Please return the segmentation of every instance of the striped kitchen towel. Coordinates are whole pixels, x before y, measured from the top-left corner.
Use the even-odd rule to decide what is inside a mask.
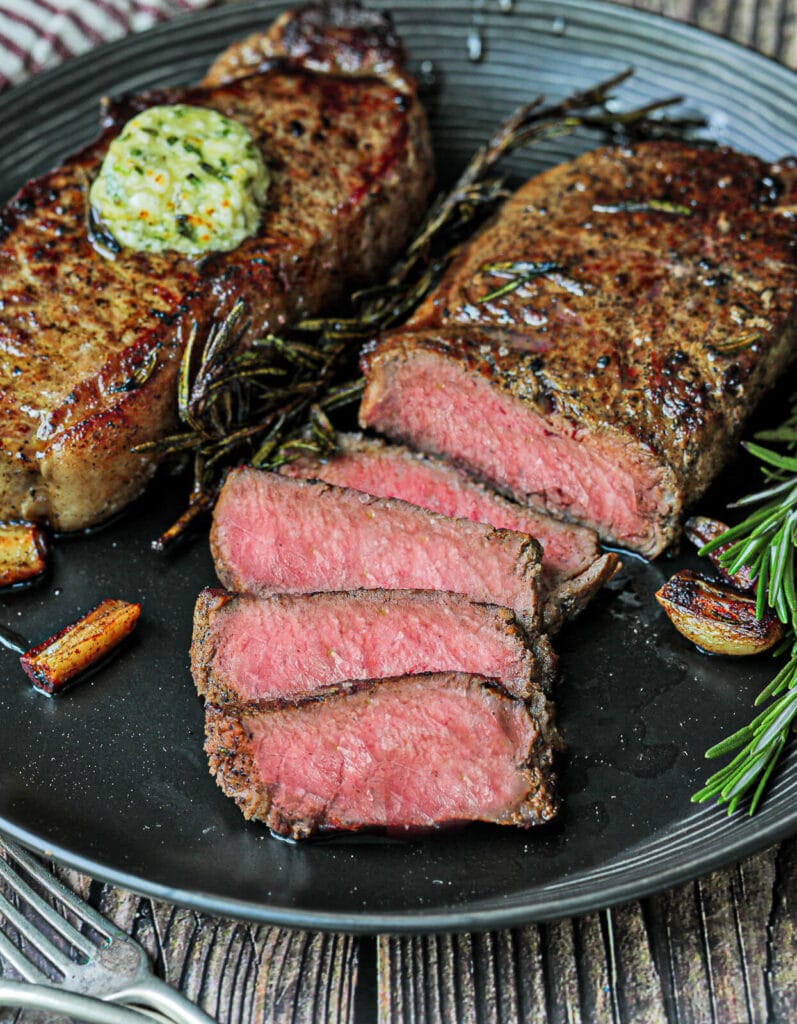
[[[70,57],[83,53],[97,45],[152,26],[177,14],[210,6],[213,0],[0,0],[0,90],[13,85],[44,69],[49,68]]]

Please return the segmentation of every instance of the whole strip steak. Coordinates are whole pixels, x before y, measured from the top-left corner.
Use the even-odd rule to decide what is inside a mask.
[[[523,627],[533,631],[539,623],[540,603],[537,592],[541,555],[538,543],[529,536],[468,521],[441,516],[401,501],[376,498],[356,491],[241,467],[228,475],[215,506],[210,541],[217,572],[227,590],[257,594],[382,589],[447,591],[464,595],[475,601],[511,608]]]
[[[601,553],[595,532],[510,502],[485,487],[445,460],[426,456],[401,446],[352,434],[342,434],[338,436],[339,449],[329,457],[322,459],[306,456],[282,467],[281,472],[288,476],[323,480],[334,485],[349,487],[377,496],[397,498],[450,517],[466,519],[532,535],[543,547],[541,584],[545,600],[544,616],[546,628],[552,630],[559,626],[563,618],[576,615],[617,568],[619,558],[613,553]]]
[[[59,530],[74,530],[104,519],[140,493],[155,468],[155,457],[130,453],[133,445],[166,435],[176,417],[176,377],[181,355],[194,323],[200,337],[242,297],[250,319],[244,342],[297,318],[313,314],[377,276],[397,255],[423,210],[431,185],[431,155],[425,120],[411,79],[403,72],[403,53],[388,20],[349,3],[312,7],[283,16],[271,31],[236,45],[220,57],[203,86],[145,93],[107,105],[99,138],[51,172],[26,184],[0,215],[0,517],[48,520]],[[179,103],[211,108],[239,122],[250,131],[269,169],[271,184],[258,232],[233,251],[194,258],[122,249],[113,259],[102,255],[91,245],[85,223],[88,182],[98,171],[108,147],[130,117],[153,105]]]
[[[681,505],[698,498],[721,467],[756,402],[795,356],[795,231],[797,176],[794,160],[774,166],[727,149],[693,149],[679,143],[653,142],[630,148],[603,148],[550,170],[527,183],[504,204],[497,217],[459,252],[438,286],[405,327],[379,338],[363,356],[367,385],[360,412],[360,422],[426,451],[447,455],[515,498],[595,528],[604,539],[654,557],[676,538]]]
[[[214,704],[305,696],[354,681],[451,671],[482,675],[497,683],[510,694],[524,699],[550,687],[556,661],[546,637],[528,638],[508,610],[491,605],[476,604],[457,594],[404,591],[361,591],[265,597],[235,596],[207,589],[200,594],[195,610],[191,665],[198,693]]]
[[[558,810],[550,765],[556,738],[542,705],[535,715],[524,702],[505,697],[476,676],[446,674],[384,680],[364,685],[360,690],[296,704],[249,711],[231,706],[206,705],[206,745],[211,772],[224,792],[234,798],[246,817],[263,821],[276,833],[301,838],[323,830],[354,830],[366,827],[419,828],[476,820],[526,827],[549,820]]]

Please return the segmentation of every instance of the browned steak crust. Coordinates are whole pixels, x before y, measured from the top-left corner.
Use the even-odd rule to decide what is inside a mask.
[[[430,147],[424,118],[411,81],[394,63],[399,53],[386,22],[382,35],[349,6],[354,24],[327,9],[283,17],[272,32],[260,38],[278,53],[247,78],[249,67],[227,68],[224,84],[153,92],[108,105],[101,137],[47,175],[29,182],[0,214],[0,517],[44,519],[67,531],[105,519],[141,491],[155,467],[152,459],[130,453],[132,445],[164,435],[174,425],[176,366],[193,322],[203,331],[241,296],[247,300],[251,337],[314,312],[375,277],[398,252],[423,209],[431,184]],[[84,224],[87,180],[97,171],[109,144],[130,116],[154,104],[177,102],[208,106],[240,121],[252,132],[269,166],[272,182],[259,232],[232,252],[198,259],[123,251],[114,259],[103,258],[89,243]],[[331,16],[328,54],[343,46],[347,60],[317,67],[304,59],[326,45],[324,10]],[[144,385],[134,386],[133,374],[151,369]],[[307,48],[307,25],[313,25],[313,47]],[[377,61],[378,39],[386,42]]]
[[[311,5],[283,14],[268,33],[257,33],[229,47],[213,65],[203,83],[207,85],[219,84],[259,70],[273,57],[288,55],[301,60],[306,67],[329,73],[378,76],[385,79],[402,91],[412,91],[412,85],[404,72],[405,50],[388,13],[366,10],[352,0],[337,0]]]
[[[693,149],[679,143],[659,142],[594,151],[532,179],[507,201],[493,222],[459,252],[440,284],[404,329],[385,336],[364,359],[368,381],[360,421],[424,449],[452,456],[511,494],[596,527],[604,537],[654,556],[676,537],[681,505],[698,497],[721,467],[754,405],[794,357],[795,232],[794,225],[797,178],[793,161],[774,166],[727,149]],[[626,524],[614,524],[594,512],[583,465],[566,481],[567,458],[555,458],[535,481],[531,472],[496,469],[495,455],[478,453],[478,429],[464,419],[448,432],[413,402],[412,391],[421,372],[438,381],[440,405],[455,417],[463,390],[494,398],[502,413],[540,421],[540,440],[528,445],[529,465],[559,442],[622,468],[633,488]]]

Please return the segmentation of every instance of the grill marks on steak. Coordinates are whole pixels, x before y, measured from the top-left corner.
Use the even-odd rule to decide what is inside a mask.
[[[511,700],[472,675],[444,674],[386,680],[367,684],[357,692],[289,706],[249,712],[232,706],[219,708],[209,704],[206,709],[206,745],[212,772],[223,791],[234,799],[246,817],[261,820],[279,834],[301,838],[320,830],[352,830],[364,827],[419,828],[476,820],[527,827],[548,820],[557,812],[550,766],[554,738],[544,717],[536,720],[523,702]]]
[[[453,671],[475,674],[497,682],[512,696],[527,698],[549,689],[556,661],[546,638],[528,639],[507,609],[473,603],[458,595],[448,593],[364,591],[266,597],[234,596],[207,589],[200,594],[195,610],[191,665],[198,692],[212,703],[251,702],[301,697],[360,680]]]
[[[339,449],[330,457],[323,459],[306,456],[281,468],[281,472],[287,476],[322,480],[334,485],[348,487],[380,497],[397,498],[452,518],[461,518],[531,535],[541,544],[543,551],[541,582],[545,598],[544,618],[547,629],[557,628],[563,616],[576,615],[617,568],[618,558],[612,553],[601,553],[595,532],[511,503],[478,483],[444,460],[431,458],[401,446],[350,434],[338,435]]]
[[[259,40],[271,55],[253,76],[235,46],[208,78],[216,84],[147,93],[107,105],[101,136],[52,172],[26,184],[0,216],[0,518],[48,519],[60,530],[78,529],[107,517],[141,491],[155,467],[154,459],[130,453],[132,445],[167,434],[175,419],[176,368],[193,322],[203,331],[226,314],[238,296],[247,300],[251,338],[318,311],[360,284],[372,281],[395,257],[424,208],[431,184],[431,155],[425,120],[411,81],[395,63],[400,52],[385,21],[381,62],[376,17],[357,18],[350,4],[351,24],[327,7],[285,17]],[[211,107],[243,123],[259,144],[271,172],[271,185],[259,231],[232,252],[193,259],[123,250],[113,261],[95,252],[85,232],[86,183],[97,172],[109,144],[132,114],[157,103],[185,103]],[[346,66],[314,71],[306,43],[311,23],[314,55],[346,48]],[[132,386],[133,376],[154,361],[154,368],[142,386]]]
[[[424,450],[454,458],[487,481],[517,498],[596,528],[604,538],[654,557],[676,537],[680,507],[698,497],[719,469],[757,400],[792,359],[794,340],[795,244],[791,211],[797,198],[797,175],[791,165],[772,166],[726,149],[696,150],[679,143],[659,142],[594,151],[532,179],[504,204],[497,217],[458,253],[439,285],[406,326],[379,339],[363,359],[367,381],[360,422]],[[528,269],[545,261],[555,268],[536,276]],[[490,298],[508,281],[516,286]]]
[[[378,589],[427,590],[456,592],[476,601],[510,608],[524,627],[532,631],[537,626],[540,612],[537,590],[540,567],[540,546],[530,537],[480,524],[441,516],[400,501],[376,498],[359,492],[240,467],[229,475],[217,500],[211,532],[211,547],[220,580],[228,590],[258,594]]]

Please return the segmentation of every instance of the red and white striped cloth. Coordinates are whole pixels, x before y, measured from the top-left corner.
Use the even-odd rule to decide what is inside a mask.
[[[177,14],[210,6],[213,0],[0,0],[0,89],[4,89],[68,58],[83,53],[97,45],[152,26]]]

